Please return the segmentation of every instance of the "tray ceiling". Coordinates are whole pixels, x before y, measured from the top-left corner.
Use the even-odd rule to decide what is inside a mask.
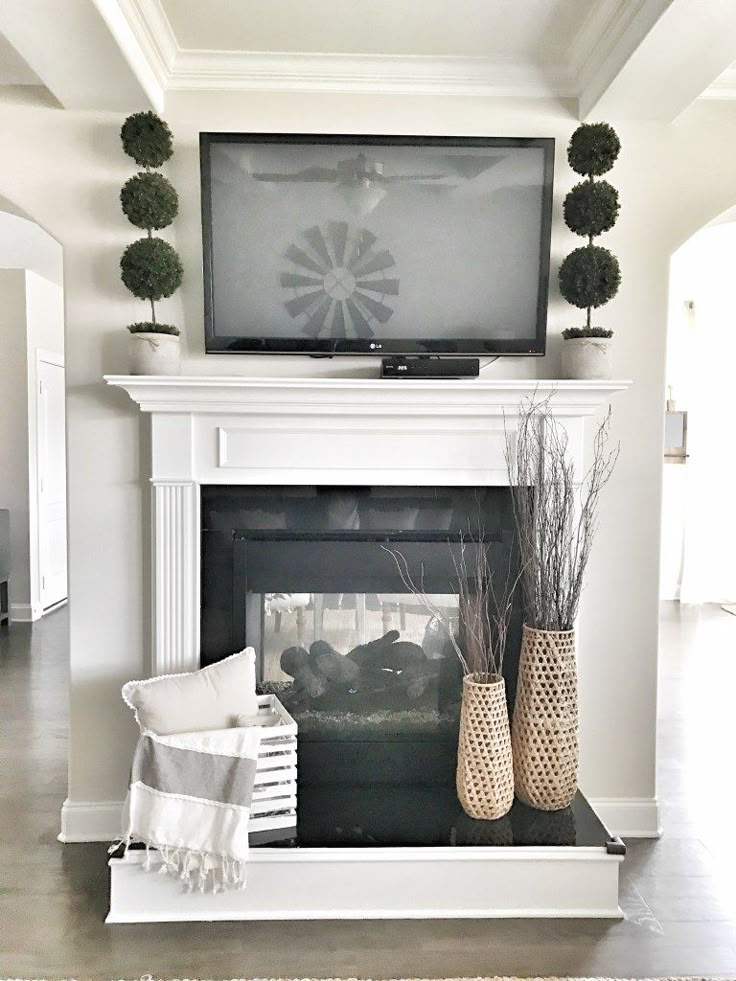
[[[523,60],[533,63],[564,63],[572,37],[596,4],[586,0],[463,0],[459,4],[441,0],[345,0],[238,0],[207,0],[160,0],[178,46],[189,50],[333,53],[337,54],[452,55]]]

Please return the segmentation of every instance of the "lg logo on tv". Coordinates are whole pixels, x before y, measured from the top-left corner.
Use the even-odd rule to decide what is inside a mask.
[[[382,344],[373,342],[371,342],[370,347],[371,350],[378,350],[382,349]]]

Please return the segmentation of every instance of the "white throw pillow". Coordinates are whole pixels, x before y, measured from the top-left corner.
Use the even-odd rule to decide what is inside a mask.
[[[258,709],[255,687],[255,653],[252,647],[197,671],[129,682],[123,686],[122,696],[127,705],[134,710],[139,727],[161,735],[228,728],[234,726],[238,717],[245,715],[256,716]]]

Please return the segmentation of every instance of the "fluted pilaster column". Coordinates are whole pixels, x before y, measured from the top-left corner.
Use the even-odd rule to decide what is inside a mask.
[[[192,482],[158,480],[153,482],[153,616],[154,620],[152,674],[157,675],[194,670],[199,667],[199,547],[200,526],[198,485]]]

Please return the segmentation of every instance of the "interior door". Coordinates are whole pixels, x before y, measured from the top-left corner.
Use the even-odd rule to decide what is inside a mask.
[[[47,609],[67,598],[67,546],[65,436],[65,372],[63,366],[43,360],[38,361],[38,473],[39,507],[39,552],[41,583],[41,600],[43,608]]]

